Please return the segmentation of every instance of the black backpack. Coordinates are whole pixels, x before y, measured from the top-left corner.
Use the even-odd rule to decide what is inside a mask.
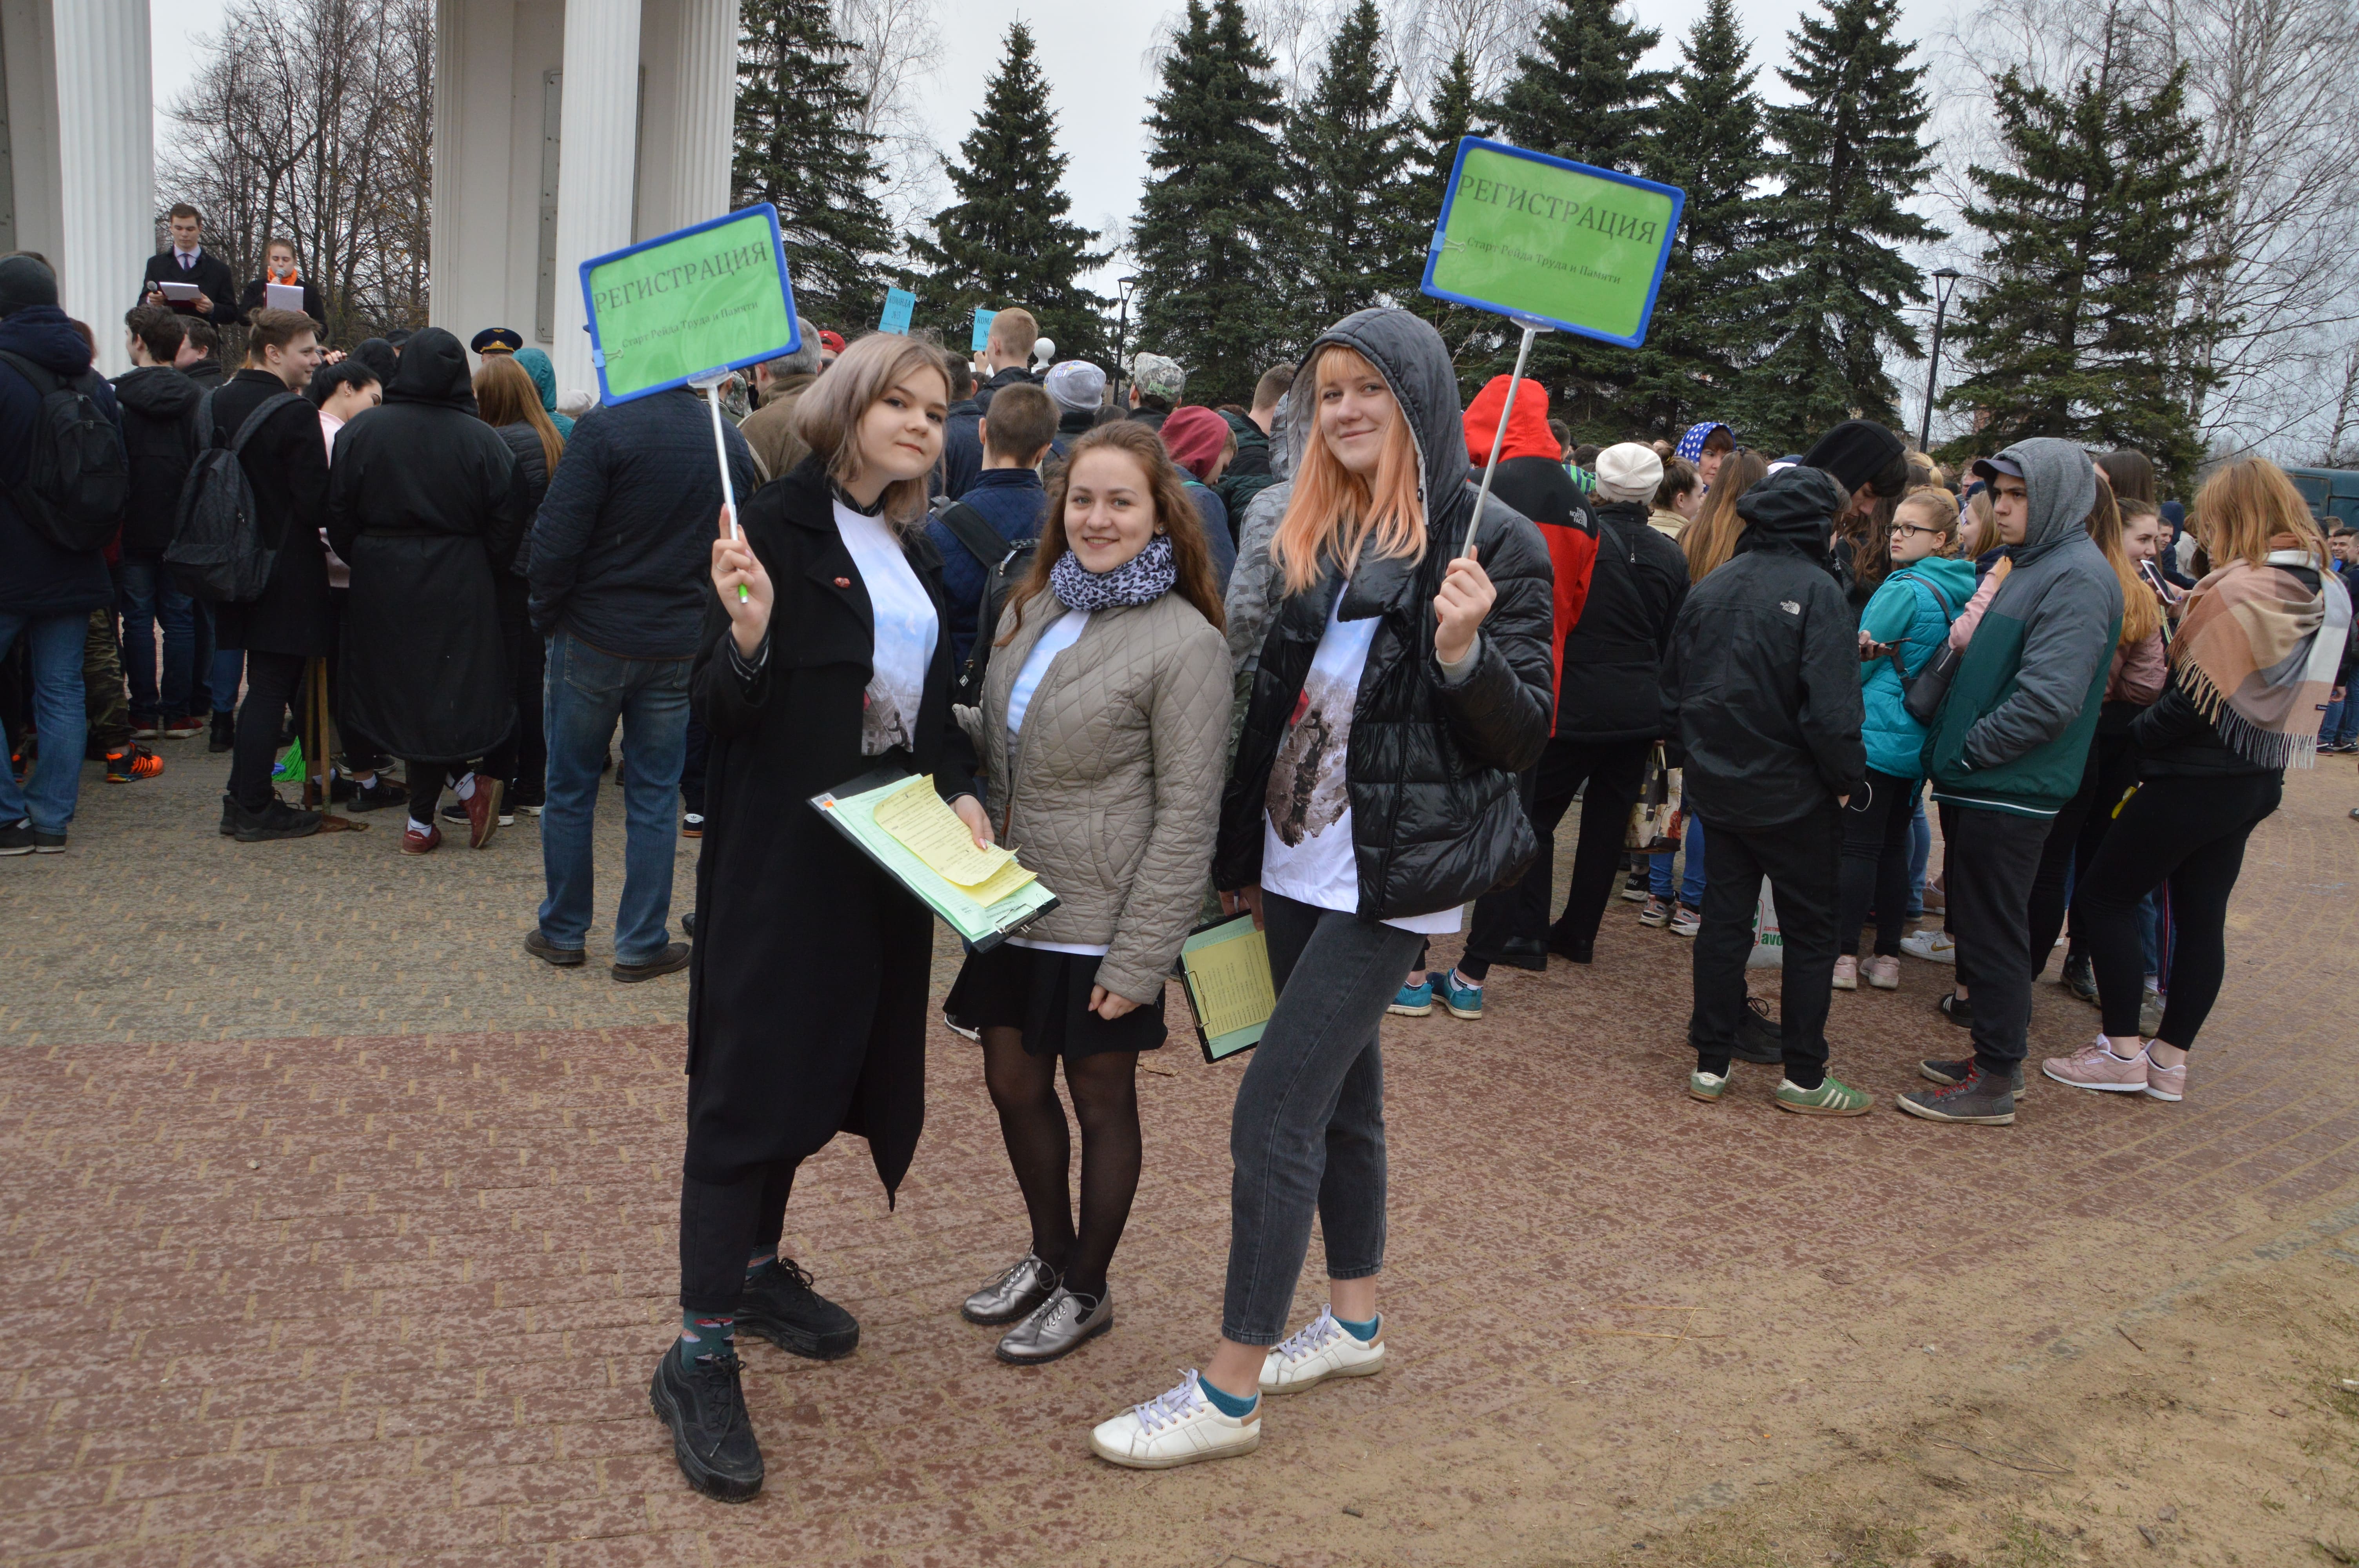
[[[208,601],[241,603],[258,600],[268,584],[277,551],[262,544],[254,493],[240,458],[245,444],[282,406],[305,400],[289,391],[270,396],[251,414],[226,445],[217,445],[212,406],[219,387],[205,394],[197,410],[197,456],[183,485],[174,536],[163,557],[186,592]]]
[[[940,506],[932,514],[984,568],[984,583],[977,605],[976,635],[967,661],[955,678],[952,699],[956,705],[973,706],[979,704],[989,649],[1002,609],[1016,583],[1027,574],[1038,544],[1037,538],[1010,542],[1002,537],[977,511],[962,501],[951,501]]]
[[[114,538],[131,494],[128,459],[118,427],[103,411],[93,394],[105,381],[92,369],[69,380],[14,352],[0,350],[0,358],[22,373],[41,399],[40,414],[31,442],[24,481],[11,492],[11,502],[36,532],[63,550],[83,552],[103,548]]]

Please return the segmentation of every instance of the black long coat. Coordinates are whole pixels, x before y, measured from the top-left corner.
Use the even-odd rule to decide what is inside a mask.
[[[382,406],[362,413],[339,432],[330,487],[329,539],[352,568],[351,598],[345,619],[345,712],[351,725],[398,757],[424,762],[455,762],[481,756],[508,735],[516,719],[495,584],[512,566],[528,510],[514,457],[499,432],[477,418],[464,349],[448,331],[429,328],[412,338]]]
[[[932,946],[931,913],[852,847],[806,802],[886,762],[860,752],[864,691],[873,673],[874,612],[868,592],[836,526],[824,470],[814,457],[744,503],[744,532],[775,585],[771,640],[765,667],[749,685],[735,673],[725,649],[728,621],[714,594],[692,677],[692,711],[712,734],[689,1011],[687,1174],[702,1182],[733,1183],[761,1162],[805,1159],[842,1131],[864,1135],[889,1197],[907,1173],[924,1119],[924,1054]],[[939,558],[920,527],[903,543],[941,622],[915,728],[914,771],[932,773],[945,799],[972,791],[973,751],[950,715],[953,665]],[[802,982],[817,965],[828,977],[821,989]]]
[[[246,444],[241,460],[254,496],[257,525],[265,544],[277,550],[261,597],[248,603],[221,603],[214,608],[219,648],[321,656],[335,650],[335,616],[320,530],[327,519],[328,462],[317,408],[299,397],[271,414]],[[265,371],[245,368],[212,393],[214,445],[227,447],[245,419],[288,388],[277,377]]]

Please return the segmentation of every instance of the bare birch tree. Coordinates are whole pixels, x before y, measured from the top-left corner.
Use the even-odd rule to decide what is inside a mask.
[[[875,194],[894,235],[921,228],[942,201],[942,157],[927,114],[925,94],[940,74],[944,49],[934,0],[832,0],[834,27],[847,47],[845,86],[858,95],[864,107],[855,127],[875,139],[870,145],[885,177]]]

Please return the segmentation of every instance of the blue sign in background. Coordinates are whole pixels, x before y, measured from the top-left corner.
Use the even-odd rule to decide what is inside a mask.
[[[894,334],[905,334],[909,329],[917,298],[913,292],[897,287],[888,288],[879,324],[879,331]]]

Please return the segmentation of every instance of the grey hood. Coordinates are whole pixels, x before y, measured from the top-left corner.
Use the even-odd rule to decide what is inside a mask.
[[[2057,544],[2074,536],[2085,536],[2086,520],[2097,499],[2096,480],[2093,462],[2080,444],[2059,438],[2035,437],[2006,448],[1998,456],[2013,460],[2023,470],[2027,489],[2028,519],[2024,541],[2009,552],[2019,567]]]
[[[1403,309],[1376,307],[1353,313],[1318,336],[1305,352],[1283,410],[1288,416],[1285,443],[1273,440],[1273,470],[1278,450],[1286,452],[1285,476],[1299,472],[1301,456],[1315,428],[1317,389],[1310,369],[1324,346],[1339,343],[1353,349],[1377,367],[1407,417],[1420,460],[1420,493],[1426,508],[1429,537],[1453,554],[1473,498],[1465,482],[1471,462],[1464,434],[1456,374],[1447,346],[1431,324]]]

